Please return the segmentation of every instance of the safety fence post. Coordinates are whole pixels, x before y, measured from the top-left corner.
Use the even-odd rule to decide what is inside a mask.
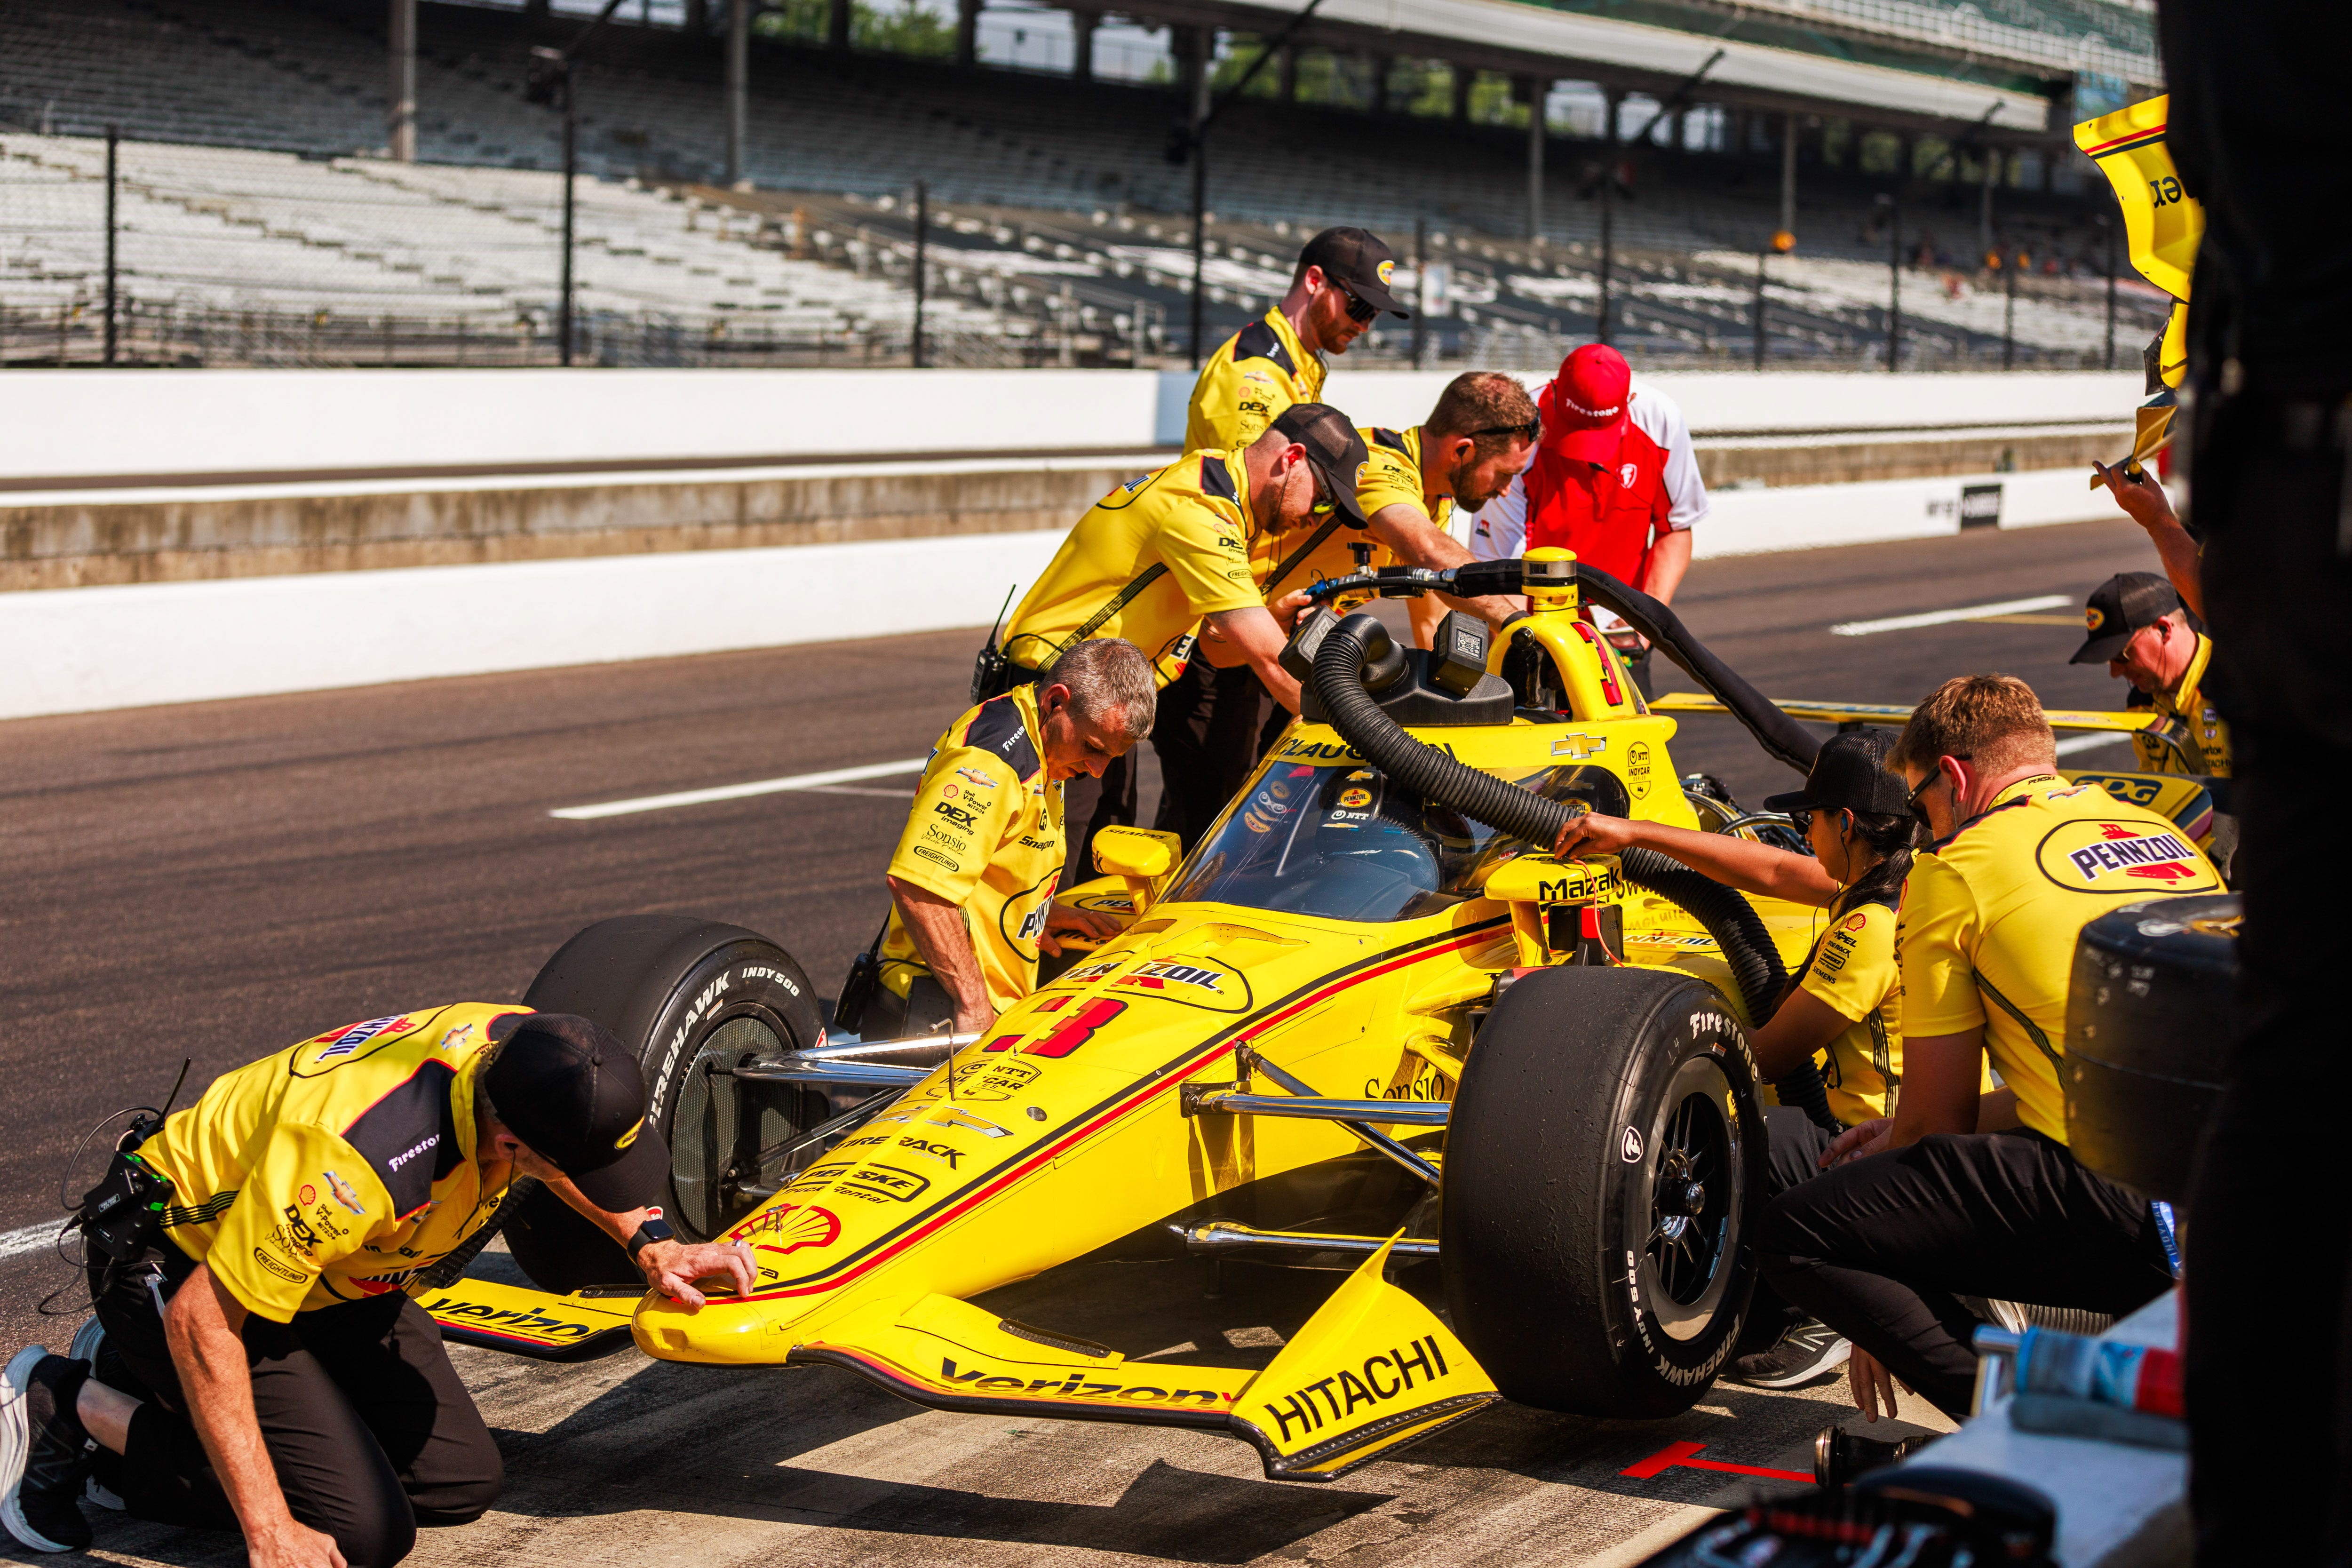
[[[103,363],[113,366],[117,359],[117,311],[118,264],[117,243],[118,157],[119,130],[113,123],[106,127],[105,196]]]
[[[1876,198],[1877,204],[1887,207],[1889,218],[1890,296],[1887,323],[1887,369],[1890,374],[1899,371],[1901,316],[1900,302],[1901,245],[1899,193],[1882,193]]]
[[[1622,100],[1622,92],[1605,91],[1604,162],[1601,185],[1600,250],[1598,272],[1598,299],[1595,339],[1604,345],[1611,341],[1611,289],[1613,261],[1613,193],[1618,172],[1619,144],[1619,120]]]
[[[1753,368],[1759,373],[1765,368],[1767,350],[1766,248],[1759,247],[1753,312],[1754,329]]]
[[[1423,368],[1427,336],[1426,330],[1427,299],[1426,271],[1427,219],[1422,216],[1414,221],[1415,306],[1412,326],[1412,365],[1416,370]]]
[[[926,181],[919,177],[914,182],[913,312],[910,339],[910,367],[922,369],[925,362],[924,321],[926,300],[927,261],[928,196]]]
[[[2002,344],[2002,369],[2007,372],[2014,368],[2015,343],[2014,331],[2014,314],[2017,294],[2017,273],[2020,250],[2014,242],[2009,247],[2004,268],[2005,289]]]
[[[2116,367],[2116,353],[2117,296],[2116,223],[2113,215],[2101,214],[2098,221],[2105,233],[2106,245],[2105,269],[2105,317],[2104,368],[2112,372]]]

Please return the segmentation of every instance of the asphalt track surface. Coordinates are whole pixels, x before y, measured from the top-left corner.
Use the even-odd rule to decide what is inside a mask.
[[[58,1215],[60,1175],[78,1138],[108,1111],[164,1095],[184,1058],[194,1062],[184,1100],[244,1060],[349,1020],[449,1001],[518,998],[544,958],[583,924],[625,911],[685,911],[740,923],[780,940],[828,994],[885,907],[879,875],[912,779],[888,779],[578,822],[551,816],[557,808],[918,757],[964,703],[972,632],[0,723],[0,1066],[7,1093],[0,1169],[0,1251]],[[509,1493],[480,1525],[425,1535],[416,1562],[1034,1562],[1122,1555],[1172,1562],[1629,1561],[1627,1545],[1757,1483],[1686,1468],[1642,1480],[1618,1474],[1675,1440],[1706,1443],[1706,1459],[1805,1469],[1812,1433],[1839,1412],[1834,1386],[1772,1395],[1720,1385],[1689,1415],[1660,1425],[1596,1423],[1506,1406],[1328,1487],[1265,1483],[1246,1447],[1196,1433],[921,1413],[830,1369],[723,1372],[650,1363],[634,1353],[559,1369],[461,1349],[457,1355],[508,1453]],[[2051,706],[2120,706],[2105,670],[2065,664],[2081,636],[2070,608],[1841,637],[1831,625],[2086,591],[2115,570],[2158,568],[2140,531],[2117,521],[1700,563],[1677,600],[1687,625],[1761,689],[1773,696],[1908,703],[1954,672],[1999,669],[2028,678]],[[1192,1265],[1066,1268],[998,1293],[1006,1311],[1128,1351],[1271,1349],[1338,1278],[1231,1266],[1215,1298]],[[37,1247],[0,1259],[0,1338],[61,1344],[81,1314],[71,1272]],[[1714,772],[1749,803],[1790,779],[1727,718],[1687,720],[1673,748],[1677,768]],[[100,1517],[100,1552],[124,1562],[235,1563],[233,1538],[163,1531]],[[2127,766],[2121,745],[2069,761]],[[63,1287],[59,1318],[36,1309]]]

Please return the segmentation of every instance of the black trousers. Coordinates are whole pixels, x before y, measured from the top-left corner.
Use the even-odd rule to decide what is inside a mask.
[[[299,1314],[289,1326],[248,1315],[243,1331],[257,1417],[293,1518],[334,1538],[350,1568],[387,1568],[410,1553],[418,1526],[469,1524],[490,1507],[502,1485],[502,1464],[490,1434],[447,1359],[437,1326],[413,1299],[397,1294]],[[239,1528],[193,1426],[144,1269],[92,1267],[92,1303],[121,1365],[107,1362],[107,1381],[133,1383],[121,1390],[142,1401],[130,1426],[125,1454],[100,1454],[96,1474],[134,1516],[166,1524],[227,1530]],[[194,1265],[167,1244],[162,1259],[166,1299]]]
[[[1261,732],[1271,699],[1255,670],[1246,665],[1221,670],[1195,658],[1181,677],[1160,693],[1151,741],[1160,764],[1162,792],[1153,826],[1177,834],[1189,853],[1245,781],[1260,755]]]
[[[1963,1415],[1971,1397],[1977,1357],[1970,1342],[1979,1320],[1958,1300],[1963,1294],[2124,1315],[2156,1298],[2174,1283],[2159,1235],[2145,1199],[2078,1166],[2064,1146],[2040,1134],[2021,1131],[1927,1137],[1906,1148],[1846,1163],[1802,1181],[1771,1199],[1759,1224],[1755,1244],[1765,1282],[1794,1307],[1820,1319],[1879,1360],[1948,1415]]]
[[[1835,1135],[1815,1124],[1802,1110],[1787,1106],[1763,1107],[1768,1149],[1766,1195],[1768,1200],[1820,1173],[1818,1161]],[[1738,1349],[1741,1354],[1766,1350],[1805,1315],[1792,1309],[1768,1281],[1758,1280]]]
[[[2352,876],[2352,836],[2340,831],[2341,782],[2352,773],[2352,552],[2340,534],[2347,453],[2331,412],[2321,416],[2265,400],[2200,395],[2193,520],[2209,535],[2201,574],[2215,633],[2216,697],[2231,726],[2241,836],[2231,870],[2246,911],[2241,938],[2242,1033],[2231,1047],[2228,1089],[2203,1145],[2184,1231],[2189,1296],[2186,1395],[2191,1438],[2191,1498],[2201,1563],[2352,1562],[2352,1164],[2328,1127],[2352,1090],[2352,1054],[2333,983],[2352,937],[2344,890]],[[2215,36],[2240,26],[2240,12],[2197,9]],[[2274,37],[2300,36],[2302,24],[2272,8]]]

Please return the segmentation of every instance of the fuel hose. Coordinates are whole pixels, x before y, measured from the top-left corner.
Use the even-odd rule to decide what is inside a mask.
[[[1364,687],[1366,661],[1386,661],[1396,650],[1386,628],[1375,616],[1360,613],[1342,619],[1323,637],[1312,667],[1315,689],[1333,729],[1365,760],[1412,793],[1527,842],[1557,847],[1568,826],[1584,810],[1580,804],[1552,801],[1460,763],[1448,753],[1412,737],[1385,712]],[[1619,865],[1627,880],[1673,902],[1697,921],[1723,953],[1748,1018],[1759,1025],[1769,1014],[1787,981],[1786,969],[1760,919],[1743,895],[1657,852],[1635,847],[1622,853]],[[1819,1071],[1809,1059],[1799,1071],[1773,1083],[1782,1103],[1799,1106],[1819,1125],[1836,1130]]]

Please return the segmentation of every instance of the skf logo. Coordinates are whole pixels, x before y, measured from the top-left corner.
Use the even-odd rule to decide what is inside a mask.
[[[2103,626],[2105,618],[2104,611],[2095,605],[2086,607],[2085,616],[2086,629],[2091,632],[2097,632]]]
[[[1433,1384],[1450,1376],[1452,1373],[1433,1335],[1413,1341],[1406,1347],[1367,1357],[1359,1369],[1343,1369],[1284,1398],[1281,1403],[1265,1403],[1265,1415],[1277,1422],[1280,1443],[1289,1444],[1294,1423],[1302,1437],[1315,1433],[1328,1422],[1345,1422],[1359,1406],[1375,1406],[1397,1398],[1414,1387],[1416,1372],[1423,1384]]]
[[[1379,281],[1384,288],[1391,283],[1395,265],[1394,260],[1382,260],[1377,265],[1376,273]]]

